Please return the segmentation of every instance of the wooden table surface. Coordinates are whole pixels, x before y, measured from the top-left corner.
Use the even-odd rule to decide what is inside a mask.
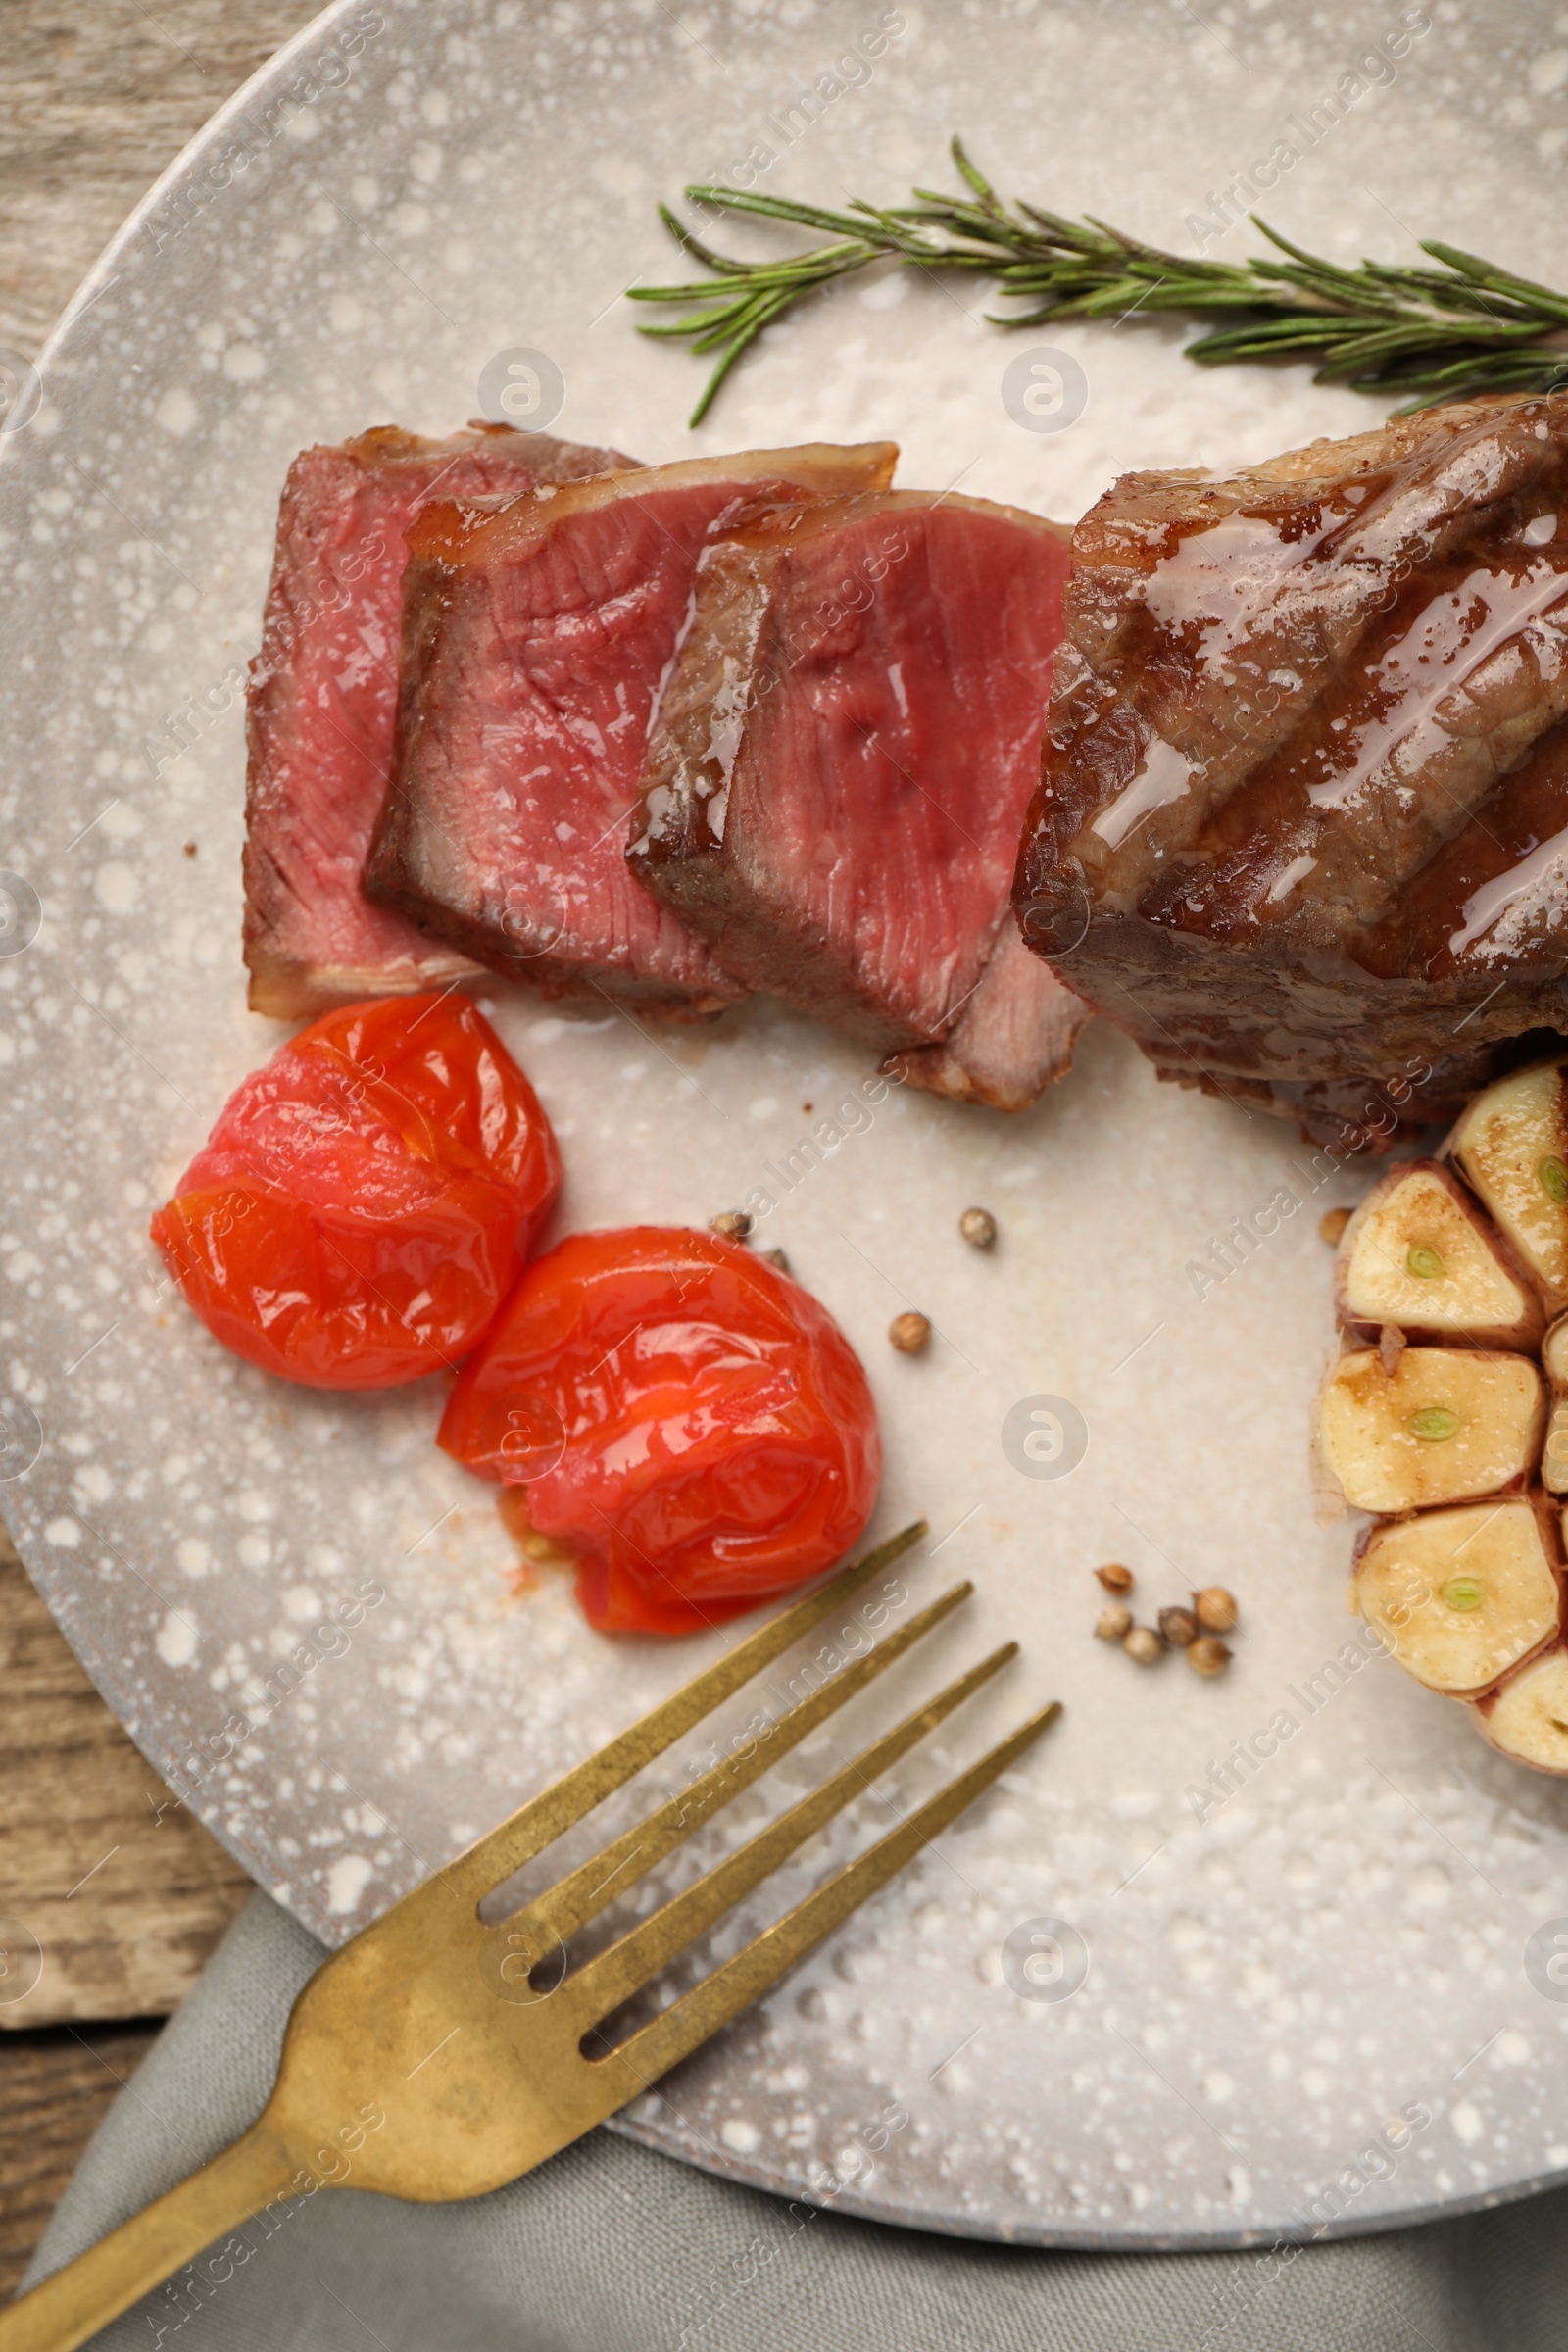
[[[250,1890],[245,1876],[175,1800],[111,1717],[57,1631],[0,1531],[0,1915],[24,1923],[44,1950],[43,1972],[26,1998],[6,2002],[0,1974],[0,2300],[10,2293],[91,2132]],[[5,75],[0,90],[0,349],[29,359],[117,223],[208,117],[317,10],[305,0],[156,0],[156,13],[136,0],[4,1]]]

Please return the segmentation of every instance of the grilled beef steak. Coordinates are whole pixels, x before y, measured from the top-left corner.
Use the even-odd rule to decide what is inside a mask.
[[[746,993],[706,947],[628,873],[623,852],[651,719],[690,612],[699,560],[728,526],[775,506],[886,483],[897,456],[892,444],[815,446],[626,471],[510,508],[431,505],[413,530],[404,609],[403,686],[395,774],[367,877],[370,892],[499,970],[552,994],[592,989],[668,1015],[700,1017]]]
[[[900,491],[782,512],[712,546],[699,569],[695,608],[644,764],[641,818],[627,856],[652,892],[706,940],[724,968],[886,1052],[907,1049],[907,1075],[931,1089],[1018,1108],[1066,1066],[1084,1008],[1019,945],[1008,903],[1019,827],[1035,781],[1068,558],[1066,532],[1030,514],[962,498]]]
[[[1473,402],[1429,412],[1342,443],[1321,442],[1225,481],[1195,473],[1126,475],[1078,524],[1040,787],[1026,828],[1016,893],[1023,934],[1087,1000],[1138,1039],[1164,1077],[1264,1102],[1326,1141],[1358,1124],[1374,1102],[1403,1105],[1403,1124],[1448,1113],[1522,1032],[1568,1022],[1568,395]]]
[[[519,493],[629,464],[621,455],[498,426],[477,426],[439,441],[381,427],[339,447],[315,447],[294,460],[283,494],[262,642],[250,682],[244,944],[252,1008],[283,1018],[305,1017],[363,997],[419,990],[476,966],[398,914],[366,901],[359,884],[391,769],[397,703],[397,659],[406,528],[433,490],[450,497]]]

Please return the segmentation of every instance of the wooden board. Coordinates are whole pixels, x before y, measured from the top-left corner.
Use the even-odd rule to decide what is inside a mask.
[[[218,1936],[251,1891],[245,1875],[163,1785],[99,1699],[26,1578],[8,1542],[0,1535],[0,1909],[36,1937],[44,1959],[35,1986],[22,1998],[5,2000],[0,1977],[0,2030],[67,2020],[103,2020],[165,2015],[182,1999]]]
[[[317,13],[310,0],[161,0],[150,9],[133,0],[92,0],[92,6],[62,7],[57,0],[5,0],[5,103],[0,113],[0,347],[29,359],[91,263],[132,206],[214,111],[281,44]]]
[[[0,2302],[16,2291],[32,2251],[89,2137],[157,2036],[156,2025],[138,2027],[47,2029],[19,2036],[0,2051]]]

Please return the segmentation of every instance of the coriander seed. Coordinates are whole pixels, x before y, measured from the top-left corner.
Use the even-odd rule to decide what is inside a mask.
[[[1343,1236],[1352,1213],[1349,1208],[1342,1206],[1328,1209],[1320,1219],[1319,1230],[1321,1239],[1331,1247],[1337,1247]]]
[[[889,1328],[889,1339],[894,1348],[901,1352],[914,1354],[923,1351],[928,1346],[932,1331],[931,1323],[924,1314],[911,1310],[895,1317]]]
[[[1124,1638],[1123,1645],[1128,1655],[1142,1666],[1153,1665],[1164,1654],[1165,1646],[1157,1632],[1147,1626],[1134,1625]]]
[[[747,1243],[752,1230],[752,1217],[745,1210],[728,1210],[715,1215],[709,1220],[709,1229],[720,1238],[738,1244]]]
[[[1158,1611],[1158,1630],[1165,1642],[1172,1647],[1188,1648],[1197,1638],[1200,1630],[1198,1619],[1193,1611],[1183,1606],[1169,1606]]]
[[[1185,1651],[1186,1661],[1193,1670],[1204,1678],[1210,1678],[1224,1671],[1232,1658],[1232,1651],[1224,1642],[1210,1635],[1203,1635],[1190,1644]]]
[[[1132,1572],[1125,1566],[1119,1563],[1106,1563],[1094,1571],[1097,1579],[1106,1591],[1115,1593],[1125,1593],[1132,1590],[1135,1580]]]
[[[998,1229],[993,1214],[982,1207],[970,1207],[963,1212],[959,1220],[959,1235],[973,1248],[983,1250],[990,1250],[997,1240]]]
[[[1120,1642],[1132,1631],[1133,1621],[1132,1611],[1123,1606],[1110,1606],[1101,1612],[1094,1629],[1097,1638],[1109,1642]]]
[[[1239,1610],[1234,1595],[1224,1587],[1212,1586],[1194,1592],[1192,1608],[1198,1624],[1205,1633],[1222,1634],[1235,1630],[1239,1620]]]

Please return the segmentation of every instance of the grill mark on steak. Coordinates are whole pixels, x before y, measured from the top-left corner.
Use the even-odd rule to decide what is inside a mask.
[[[622,855],[649,728],[688,620],[699,559],[725,530],[765,510],[887,482],[898,454],[891,443],[849,448],[822,445],[638,469],[500,511],[485,503],[431,506],[412,535],[404,612],[403,689],[394,775],[372,851],[367,888],[494,968],[551,994],[593,991],[674,1017],[703,1017],[745,994],[744,986],[676,916],[640,888]]]
[[[361,880],[393,761],[405,529],[430,495],[512,495],[627,465],[622,455],[497,425],[476,425],[439,441],[383,426],[338,447],[316,447],[295,458],[282,494],[261,649],[252,663],[247,703],[248,762],[244,939],[252,1009],[282,1018],[307,1017],[367,996],[414,992],[477,971],[470,959],[362,894]]]
[[[1145,912],[1185,929],[1206,929],[1216,938],[1245,939],[1258,926],[1293,925],[1329,945],[1343,932],[1352,960],[1364,959],[1357,929],[1381,921],[1391,896],[1417,875],[1568,710],[1568,573],[1504,557],[1491,574],[1468,561],[1402,596],[1382,642],[1367,645],[1364,669],[1324,697],[1300,732],[1232,795],[1192,845],[1203,862],[1175,866],[1145,894]]]
[[[1137,1038],[1164,1075],[1267,1099],[1317,1132],[1370,1077],[1432,1066],[1405,1123],[1486,1076],[1489,1053],[1510,1037],[1568,1018],[1557,981],[1568,967],[1568,881],[1551,840],[1566,827],[1559,728],[1568,718],[1568,396],[1470,402],[1290,456],[1222,484],[1190,475],[1124,477],[1079,526],[1039,790],[1026,827],[1016,892],[1036,945],[1074,901],[1089,901],[1088,928],[1071,961],[1072,985]],[[1509,916],[1464,909],[1487,890]]]
[[[641,818],[627,856],[652,892],[708,942],[726,968],[885,1053],[902,1052],[909,1079],[933,1090],[1017,1108],[1069,1064],[1072,1036],[1087,1014],[1058,983],[1042,988],[1007,915],[1018,824],[1033,786],[1067,562],[1064,532],[1035,516],[962,498],[894,491],[799,511],[730,535],[703,561],[692,619],[644,761]]]
[[[1361,959],[1369,970],[1391,976],[1418,969],[1429,979],[1449,978],[1461,959],[1495,969],[1506,985],[1510,966],[1517,967],[1527,992],[1562,971],[1565,958],[1562,910],[1568,896],[1568,720],[1542,735],[1523,767],[1505,776],[1360,946]]]

